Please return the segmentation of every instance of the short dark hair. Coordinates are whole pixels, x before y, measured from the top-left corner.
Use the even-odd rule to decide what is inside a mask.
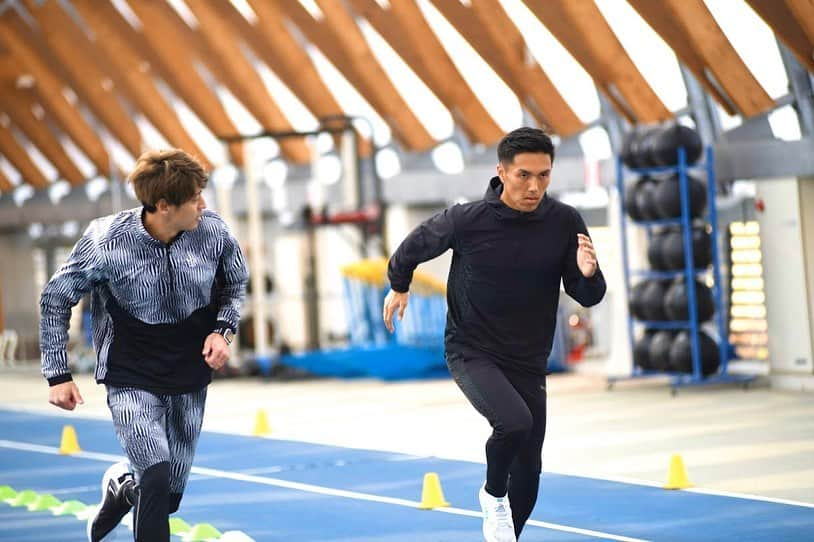
[[[180,149],[149,151],[142,154],[137,161],[134,169],[128,177],[128,181],[132,184],[137,197],[148,212],[154,212],[157,204],[162,198],[171,205],[178,206],[192,199],[198,191],[206,187],[208,177],[200,163],[192,156]]]
[[[497,152],[499,161],[505,165],[511,164],[513,162],[515,155],[522,153],[543,153],[549,155],[553,164],[555,154],[554,145],[551,139],[543,130],[529,127],[523,127],[514,130],[505,135],[498,144]]]

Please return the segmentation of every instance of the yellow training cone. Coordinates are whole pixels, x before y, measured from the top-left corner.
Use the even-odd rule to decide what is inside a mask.
[[[60,454],[68,455],[77,453],[81,451],[78,441],[76,432],[73,426],[69,425],[63,426],[60,448],[59,450]]]
[[[673,454],[670,463],[667,484],[663,487],[666,489],[684,489],[692,486],[688,479],[683,460],[679,454]]]
[[[442,507],[447,507],[451,504],[445,500],[438,475],[433,472],[424,474],[421,503],[418,508],[426,510]]]
[[[253,434],[255,436],[265,436],[270,434],[271,430],[264,410],[258,410],[255,419]]]

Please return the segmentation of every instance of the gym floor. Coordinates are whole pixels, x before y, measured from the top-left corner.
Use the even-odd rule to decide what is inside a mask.
[[[190,524],[208,522],[221,532],[239,531],[256,540],[349,541],[474,541],[481,537],[476,492],[483,480],[482,445],[489,428],[468,406],[450,379],[433,381],[388,383],[366,380],[349,381],[321,380],[282,383],[253,380],[216,381],[211,388],[205,424],[193,473],[178,516]],[[655,382],[623,384],[608,393],[600,379],[576,373],[549,377],[550,414],[540,498],[521,540],[810,540],[814,527],[814,404],[809,395],[761,389],[682,389],[676,398]],[[106,415],[103,390],[86,377],[77,378],[87,403],[74,413],[63,413],[45,404],[46,387],[33,368],[4,370],[0,388],[0,484],[94,504],[98,499],[101,473],[122,454]],[[0,504],[0,541],[84,540],[84,521]],[[451,507],[429,511],[417,510],[424,475],[436,471]],[[663,490],[671,454],[681,453],[693,488],[679,491]],[[83,452],[70,456],[58,455],[61,430],[69,422],[75,429]],[[265,411],[272,430],[271,438],[249,437],[257,411]],[[132,537],[123,525],[120,540]]]

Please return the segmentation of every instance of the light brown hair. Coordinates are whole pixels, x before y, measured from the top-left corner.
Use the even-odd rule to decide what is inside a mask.
[[[163,199],[171,205],[178,206],[194,198],[198,191],[206,186],[208,177],[201,164],[193,157],[184,151],[179,149],[145,151],[138,159],[133,170],[126,180],[132,184],[137,197],[148,212],[154,212],[159,201]]]

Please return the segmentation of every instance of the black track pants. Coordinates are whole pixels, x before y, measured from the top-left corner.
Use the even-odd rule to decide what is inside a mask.
[[[486,491],[495,496],[508,495],[517,536],[530,515],[537,498],[541,468],[541,456],[546,424],[546,400],[545,377],[511,369],[499,364],[492,356],[472,350],[446,351],[447,365],[455,381],[469,401],[489,422],[494,431],[486,443],[487,474],[486,479]]]

